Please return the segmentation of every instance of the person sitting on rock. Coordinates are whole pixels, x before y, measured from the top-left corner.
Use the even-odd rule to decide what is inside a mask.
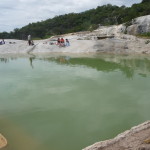
[[[70,46],[70,43],[68,39],[66,39],[66,46]]]
[[[60,45],[61,42],[59,37],[57,40],[57,45]]]
[[[60,43],[61,41],[61,46],[65,46],[65,42],[63,38],[61,38]]]
[[[5,43],[5,42],[3,38],[1,42],[0,41],[0,45],[6,44]]]
[[[34,44],[33,40],[32,40],[30,45],[34,45]]]
[[[3,40],[2,38],[2,43],[5,44],[4,38]]]

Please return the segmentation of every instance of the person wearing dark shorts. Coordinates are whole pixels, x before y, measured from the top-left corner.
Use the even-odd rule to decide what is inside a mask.
[[[31,35],[28,35],[28,43],[30,47],[31,44]]]

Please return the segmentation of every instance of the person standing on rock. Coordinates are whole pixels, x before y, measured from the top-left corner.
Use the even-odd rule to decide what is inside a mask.
[[[28,43],[30,47],[31,44],[31,35],[28,35]]]

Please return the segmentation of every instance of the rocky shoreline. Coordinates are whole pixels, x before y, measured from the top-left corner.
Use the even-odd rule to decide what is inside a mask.
[[[91,32],[89,31],[73,33],[62,35],[52,37],[48,39],[42,40],[36,40],[34,41],[35,45],[31,46],[28,46],[27,41],[19,40],[5,40],[7,44],[1,45],[0,46],[0,54],[17,54],[34,53],[32,54],[39,53],[72,53],[104,53],[125,54],[150,54],[150,39],[140,38],[134,35],[139,34],[146,32],[150,32],[150,15],[147,16],[145,16],[137,18],[133,20],[130,26],[126,26],[126,24],[117,25],[109,26],[100,26],[98,29]],[[65,39],[69,39],[70,42],[70,46],[64,47],[60,47],[55,43],[57,43],[57,39],[58,37],[62,37]]]
[[[56,37],[55,37],[48,39],[39,41],[35,41],[34,40],[35,44],[34,46],[29,46],[27,45],[27,41],[15,40],[15,44],[9,44],[10,41],[13,41],[11,40],[5,40],[6,44],[0,46],[0,54],[22,54],[29,53],[33,54],[40,53],[60,53],[58,52],[65,53],[104,53],[125,54],[150,54],[150,40],[148,39],[143,39],[135,37],[136,36],[120,34],[119,37],[115,36],[116,37],[112,38],[105,36],[96,36],[96,32],[94,36],[90,35],[94,33],[89,34],[85,33],[81,35],[80,33],[74,33],[74,35],[69,34],[67,35],[63,35],[64,38],[66,38],[70,39],[70,42],[71,46],[65,47],[58,47],[58,45],[56,45]],[[51,41],[54,41],[55,39],[55,44],[51,45]],[[105,39],[94,39],[96,38],[100,38],[102,37]]]
[[[125,131],[125,132],[120,134],[113,139],[108,140],[100,142],[98,142],[88,147],[83,149],[84,150],[150,150],[150,121],[148,121],[132,128],[129,130]]]

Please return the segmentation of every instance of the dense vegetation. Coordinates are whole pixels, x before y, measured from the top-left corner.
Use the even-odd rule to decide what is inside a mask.
[[[148,33],[145,33],[137,35],[137,36],[145,38],[150,38],[150,32],[146,32]]]
[[[102,6],[98,6],[96,9],[92,9],[81,13],[73,13],[57,16],[51,19],[35,23],[31,23],[19,29],[17,28],[13,31],[9,33],[5,32],[0,33],[0,38],[9,38],[26,39],[27,35],[30,34],[35,38],[44,38],[52,36],[57,34],[61,34],[80,31],[91,30],[95,29],[100,25],[98,24],[105,25],[110,25],[119,24],[131,21],[134,18],[150,14],[150,0],[144,0],[139,4],[133,4],[132,7],[127,7],[123,6],[119,7],[118,6],[114,6],[110,4]]]

